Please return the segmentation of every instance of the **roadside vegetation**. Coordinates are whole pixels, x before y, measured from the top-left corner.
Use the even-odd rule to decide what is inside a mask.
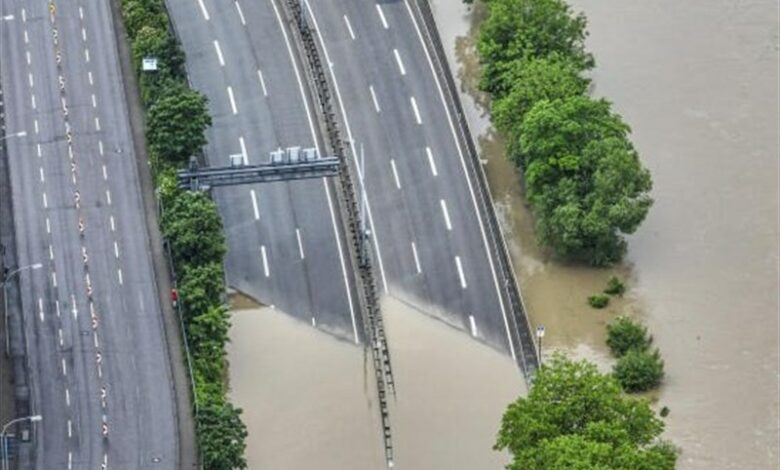
[[[215,204],[206,194],[180,190],[176,186],[175,169],[187,163],[190,156],[198,153],[206,141],[204,132],[211,124],[204,95],[188,88],[184,70],[184,54],[170,28],[163,0],[122,0],[123,17],[131,43],[132,56],[139,80],[141,96],[146,110],[146,134],[149,153],[163,211],[161,226],[163,234],[170,247],[174,265],[178,275],[178,285],[184,325],[192,362],[197,431],[203,468],[207,470],[231,470],[248,468],[244,456],[247,430],[240,418],[241,410],[233,406],[227,398],[227,367],[225,346],[228,340],[229,313],[224,301],[225,290],[223,264],[226,247],[222,224]],[[147,57],[157,58],[157,71],[142,71],[142,60]]]
[[[585,50],[586,18],[581,14],[575,14],[563,0],[485,0],[489,12],[481,27],[477,47],[481,64],[480,88],[491,96],[491,111],[494,124],[507,140],[508,158],[518,166],[524,176],[526,195],[535,217],[535,228],[538,241],[564,260],[584,262],[597,266],[606,266],[620,260],[626,249],[624,235],[633,233],[644,219],[652,203],[649,193],[652,185],[649,172],[643,167],[629,138],[630,128],[617,113],[613,112],[609,101],[588,97],[589,79],[584,75],[595,65],[594,58]]]
[[[495,446],[495,450],[508,450],[512,455],[512,461],[506,468],[514,470],[566,470],[570,469],[651,470],[671,470],[675,468],[678,452],[672,444],[660,438],[665,425],[651,408],[646,400],[630,397],[624,394],[618,381],[612,376],[599,373],[594,365],[585,361],[574,362],[560,355],[556,355],[538,370],[528,396],[510,404],[503,417]]]
[[[641,392],[649,390],[658,386],[664,377],[664,364],[657,349],[651,351],[652,337],[644,325],[626,316],[619,316],[607,326],[607,338],[606,342],[611,351],[618,359],[613,369],[614,376],[627,392]]]

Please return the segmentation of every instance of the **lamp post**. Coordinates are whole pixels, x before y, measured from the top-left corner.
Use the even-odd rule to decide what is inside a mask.
[[[8,273],[2,283],[4,304],[4,328],[5,326],[6,356],[10,356],[10,338],[8,324],[8,292],[7,287],[11,279],[16,275],[25,270],[36,270],[43,267],[41,262],[21,267]]]
[[[25,421],[29,421],[33,423],[41,421],[43,419],[41,415],[33,415],[29,416],[17,418],[10,421],[4,425],[0,434],[0,441],[2,444],[2,470],[9,470],[8,462],[7,441],[6,436],[6,432],[9,427],[17,423]]]
[[[545,333],[545,329],[544,325],[538,325],[536,331],[536,335],[538,342],[538,356],[539,366],[542,367],[542,340]]]
[[[23,137],[27,135],[27,131],[21,131],[3,136],[0,140],[1,141],[14,137]]]

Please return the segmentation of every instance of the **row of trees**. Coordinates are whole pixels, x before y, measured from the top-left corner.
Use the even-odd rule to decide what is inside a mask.
[[[581,14],[575,15],[563,0],[486,0],[489,12],[481,28],[477,46],[482,66],[480,88],[491,95],[493,122],[508,140],[508,156],[524,173],[527,196],[535,215],[538,240],[564,259],[582,261],[601,267],[618,261],[626,250],[623,235],[634,232],[644,219],[652,203],[649,193],[652,185],[649,172],[643,167],[629,138],[630,128],[605,100],[588,97],[589,80],[583,74],[594,66],[594,58],[585,50],[586,18]]]
[[[191,353],[197,410],[196,427],[204,468],[208,470],[224,470],[245,469],[247,465],[244,457],[246,428],[240,418],[241,411],[227,400],[227,367],[225,346],[228,340],[229,313],[224,303],[224,280],[223,263],[226,247],[222,224],[215,203],[204,194],[179,190],[176,185],[175,169],[188,161],[206,142],[205,131],[211,124],[204,96],[188,87],[185,76],[183,51],[171,32],[163,0],[122,0],[124,22],[131,42],[132,58],[138,74],[142,100],[146,110],[146,137],[160,198],[164,211],[161,222],[163,234],[170,245],[174,264],[179,275],[178,284],[189,348]],[[142,71],[143,58],[157,59],[157,71]]]

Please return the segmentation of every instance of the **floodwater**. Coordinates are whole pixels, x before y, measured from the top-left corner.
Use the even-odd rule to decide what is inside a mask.
[[[231,338],[228,348],[230,365],[231,397],[244,411],[243,418],[249,428],[248,457],[249,468],[345,470],[343,469],[386,469],[370,358],[362,347],[342,341],[269,307],[233,311]],[[390,412],[395,454],[395,468],[408,470],[502,468],[509,457],[491,450],[502,414],[508,403],[525,393],[523,381],[511,359],[393,298],[386,298],[382,304],[391,350],[397,395],[391,402]]]
[[[450,0],[435,0],[437,19],[454,68],[462,81],[463,106],[480,141],[490,184],[500,210],[532,322],[547,325],[547,347],[568,350],[608,367],[610,360],[604,346],[604,323],[623,310],[646,320],[666,361],[667,379],[654,398],[671,409],[666,434],[684,449],[679,466],[682,470],[727,469],[771,469],[780,467],[778,321],[779,202],[778,79],[778,6],[775,0],[704,0],[678,1],[572,0],[573,7],[589,17],[589,48],[596,56],[597,68],[592,75],[595,95],[609,98],[633,128],[633,141],[653,175],[655,204],[643,226],[630,238],[627,262],[608,271],[568,266],[553,261],[534,244],[531,218],[524,204],[516,172],[502,158],[502,142],[491,134],[484,109],[485,99],[473,90],[477,74],[473,45],[474,27],[483,13]],[[629,294],[605,311],[590,310],[584,298],[600,290],[612,273],[629,280]]]

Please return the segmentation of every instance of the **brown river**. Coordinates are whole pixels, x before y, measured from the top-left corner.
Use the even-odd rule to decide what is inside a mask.
[[[630,239],[626,263],[606,271],[565,265],[550,260],[534,243],[531,219],[523,203],[515,170],[502,159],[502,142],[491,133],[481,97],[473,91],[477,72],[472,37],[480,15],[455,0],[432,0],[452,68],[463,83],[462,96],[472,129],[479,139],[488,175],[533,323],[546,325],[545,355],[554,348],[596,361],[605,371],[612,364],[604,346],[604,324],[625,311],[646,321],[666,361],[667,378],[660,390],[649,397],[670,410],[666,435],[682,447],[680,470],[773,469],[780,468],[779,311],[780,261],[778,99],[778,6],[775,0],[644,0],[570,0],[589,17],[589,49],[596,55],[593,95],[607,97],[633,127],[633,140],[653,175],[655,204],[643,226]],[[250,433],[248,452],[249,469],[385,469],[371,370],[363,349],[341,341],[271,309],[236,310],[229,349],[232,397],[244,410]],[[504,406],[526,389],[511,360],[389,297],[383,303],[400,394],[391,406],[396,469],[499,469],[508,458],[490,450]],[[613,273],[628,281],[629,293],[602,311],[591,310],[584,301],[588,295],[600,291]]]

